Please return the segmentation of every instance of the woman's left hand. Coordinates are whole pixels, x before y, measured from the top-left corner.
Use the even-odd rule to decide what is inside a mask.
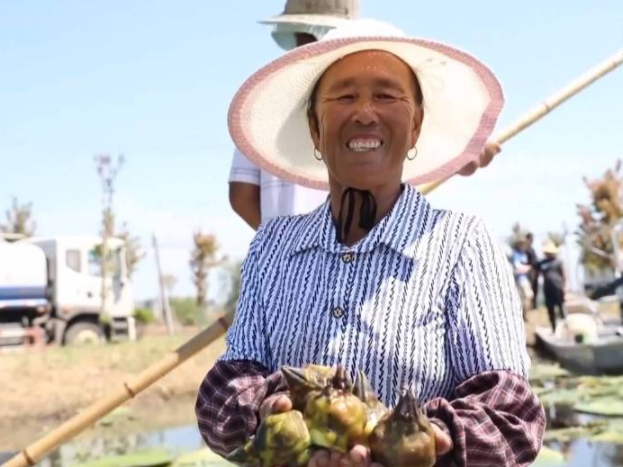
[[[468,176],[473,174],[477,169],[486,167],[490,163],[494,156],[498,154],[502,150],[499,144],[493,141],[488,141],[485,145],[483,150],[479,157],[478,161],[470,162],[457,172],[463,176]]]
[[[356,445],[347,453],[343,454],[335,451],[319,450],[314,453],[308,464],[308,467],[386,467],[381,464],[376,462],[372,462],[370,452],[368,448],[362,445]],[[452,440],[443,430],[433,423],[432,425],[435,437],[436,449],[436,454],[438,457],[446,454],[452,449]]]

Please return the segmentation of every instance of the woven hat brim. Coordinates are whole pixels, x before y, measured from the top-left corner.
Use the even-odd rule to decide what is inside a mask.
[[[491,70],[471,55],[447,45],[422,39],[380,36],[338,39],[321,41],[296,49],[265,66],[249,78],[235,95],[229,110],[228,123],[230,133],[237,147],[261,168],[285,180],[313,188],[328,189],[328,174],[324,164],[315,160],[313,154],[314,147],[309,132],[306,113],[307,100],[314,84],[329,66],[341,57],[363,50],[384,50],[399,57],[414,69],[421,84],[425,103],[425,116],[417,146],[419,156],[413,161],[405,160],[402,180],[415,185],[422,184],[450,176],[468,163],[477,159],[505,103],[501,87]]]
[[[547,245],[542,248],[542,252],[544,253],[553,254],[558,254],[559,252],[559,248],[554,245]]]

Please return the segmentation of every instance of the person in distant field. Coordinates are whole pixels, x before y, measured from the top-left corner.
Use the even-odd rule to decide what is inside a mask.
[[[531,266],[531,270],[528,275],[530,282],[532,290],[532,301],[531,308],[536,310],[538,302],[539,280],[539,276],[538,265],[539,261],[537,257],[536,253],[533,247],[534,238],[532,233],[527,233],[526,238],[528,245],[526,252],[528,264]]]
[[[513,247],[512,259],[511,260],[515,281],[521,302],[524,321],[527,321],[527,312],[531,309],[533,297],[532,286],[529,277],[532,268],[528,262],[528,257],[527,252],[529,243],[525,236],[518,239]]]
[[[234,152],[229,179],[229,198],[232,209],[251,227],[255,230],[262,224],[273,218],[281,216],[308,213],[326,201],[329,192],[288,182],[260,168],[236,147]],[[260,22],[273,26],[272,37],[283,50],[288,51],[317,41],[331,30],[357,15],[357,0],[319,0],[312,2],[305,0],[287,0],[283,14]]]
[[[325,190],[312,188],[289,182],[260,168],[247,157],[237,147],[234,152],[229,179],[229,198],[232,209],[251,227],[255,230],[262,224],[275,217],[303,214],[307,214],[326,201],[329,193]],[[317,0],[313,2],[306,0],[287,0],[283,14],[260,22],[273,26],[272,37],[281,48],[286,51],[318,41],[329,31],[356,17],[358,8],[357,0]],[[500,152],[500,146],[493,142],[487,142],[478,161],[470,162],[457,172],[461,175],[468,176],[474,173],[478,168],[487,166],[496,154]]]
[[[564,268],[562,263],[558,258],[559,248],[549,239],[543,246],[542,250],[545,258],[538,262],[538,272],[543,275],[543,290],[551,326],[554,333],[556,330],[557,313],[561,319],[565,319],[564,303],[565,279]]]

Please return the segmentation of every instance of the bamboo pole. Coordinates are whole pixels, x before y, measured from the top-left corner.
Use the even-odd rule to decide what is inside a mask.
[[[111,394],[90,406],[83,412],[75,416],[26,448],[3,465],[3,467],[25,467],[32,466],[51,451],[78,434],[120,405],[127,401],[219,338],[228,328],[233,320],[233,312],[222,317],[202,332],[170,354],[152,365]],[[545,101],[497,136],[494,140],[501,144],[514,136],[541,118],[563,102],[623,63],[623,50],[602,64],[578,79]],[[424,186],[421,192],[428,193],[445,182],[445,179]]]
[[[577,94],[591,84],[615,69],[623,63],[623,50],[621,50],[565,87],[545,100],[523,116],[514,123],[492,138],[492,141],[496,142],[501,145],[537,121],[567,100]],[[419,189],[424,194],[428,194],[447,181],[450,177],[422,185]]]
[[[126,382],[110,394],[56,428],[42,438],[26,448],[7,462],[3,467],[22,467],[33,466],[49,453],[90,426],[95,422],[126,402],[215,341],[228,329],[233,320],[233,313],[229,313],[219,319],[203,331],[175,350],[140,373],[133,379]]]

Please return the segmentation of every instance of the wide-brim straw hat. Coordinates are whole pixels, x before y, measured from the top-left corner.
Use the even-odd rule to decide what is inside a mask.
[[[559,253],[559,249],[553,241],[549,240],[544,243],[544,244],[542,248],[542,252],[545,254],[549,254],[556,255]]]
[[[413,160],[404,160],[403,181],[417,185],[450,176],[466,164],[477,159],[493,129],[504,104],[502,88],[492,71],[475,57],[453,47],[425,39],[411,38],[395,26],[372,20],[353,20],[331,31],[319,41],[296,49],[271,62],[252,75],[237,92],[230,106],[228,121],[230,133],[237,147],[261,168],[287,181],[314,188],[328,189],[328,174],[325,164],[314,159],[314,145],[310,135],[307,117],[307,104],[313,88],[327,68],[340,59],[353,53],[366,50],[380,50],[389,52],[400,58],[412,68],[418,77],[424,98],[424,118],[417,146],[417,157]]]

